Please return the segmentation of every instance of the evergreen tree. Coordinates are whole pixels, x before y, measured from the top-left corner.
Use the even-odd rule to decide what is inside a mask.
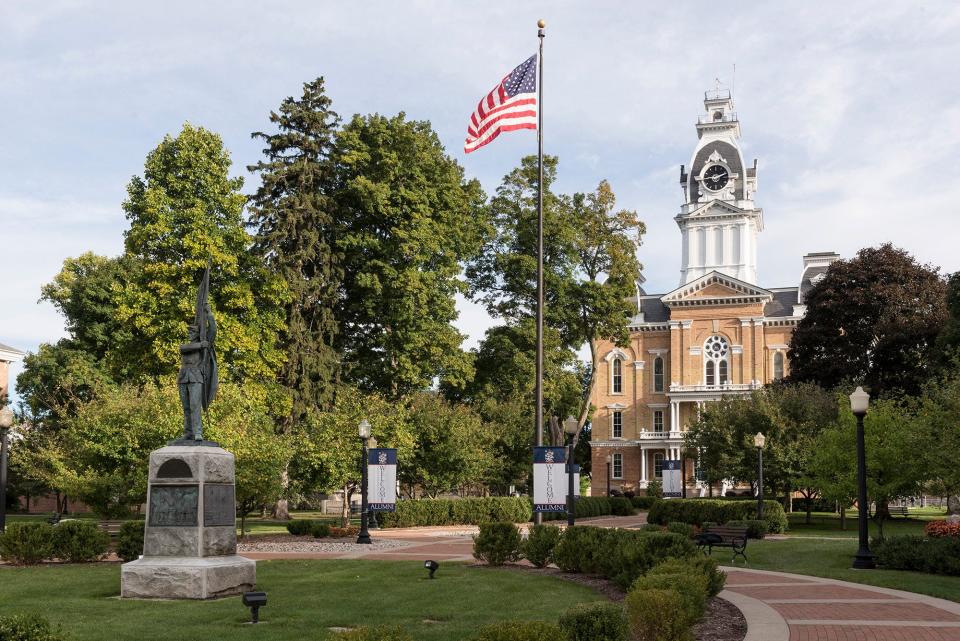
[[[290,297],[285,306],[286,328],[279,340],[287,359],[280,371],[280,381],[291,393],[293,405],[290,423],[301,419],[310,408],[327,408],[331,404],[339,368],[339,358],[334,346],[339,327],[334,312],[343,276],[339,251],[336,247],[335,213],[331,199],[335,168],[330,158],[340,117],[332,110],[322,77],[304,84],[302,98],[287,97],[276,112],[270,112],[270,122],[277,126],[277,133],[255,132],[252,136],[265,142],[265,160],[247,168],[260,174],[261,185],[251,200],[251,225],[256,228],[254,248],[270,270],[285,280]]]
[[[459,164],[447,155],[429,122],[407,121],[403,113],[391,118],[378,115],[356,116],[339,133],[337,145],[337,177],[334,198],[338,228],[336,248],[342,253],[344,282],[336,313],[341,327],[336,344],[342,355],[345,379],[365,390],[377,390],[393,398],[428,387],[437,375],[458,382],[470,377],[470,364],[460,347],[463,337],[452,324],[456,317],[455,296],[466,290],[460,275],[462,262],[473,257],[480,249],[487,229],[485,197],[477,180],[466,180]]]

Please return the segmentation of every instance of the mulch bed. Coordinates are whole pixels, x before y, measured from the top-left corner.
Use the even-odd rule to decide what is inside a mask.
[[[747,631],[747,623],[739,609],[731,603],[718,597],[708,600],[704,617],[693,629],[695,641],[743,641]],[[601,576],[564,572],[556,567],[538,568],[527,565],[505,565],[500,567],[505,569],[551,576],[589,587],[612,601],[623,601],[626,595],[625,591],[616,584]],[[474,568],[491,568],[485,564],[473,564]]]

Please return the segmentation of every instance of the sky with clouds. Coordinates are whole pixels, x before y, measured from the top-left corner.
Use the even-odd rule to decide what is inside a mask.
[[[536,19],[547,19],[544,92],[545,150],[560,157],[559,190],[590,191],[604,178],[611,182],[622,206],[637,210],[649,228],[640,252],[648,292],[667,292],[678,285],[680,237],[673,217],[680,207],[679,165],[689,163],[704,92],[718,79],[734,87],[745,159],[760,158],[758,204],[764,208],[766,228],[759,240],[759,282],[768,287],[797,285],[804,252],[834,250],[848,257],[861,247],[890,241],[949,273],[960,269],[960,85],[956,68],[960,57],[960,3],[952,2],[594,2],[322,1],[172,0],[151,3],[114,0],[4,0],[0,5],[0,123],[0,258],[5,277],[0,300],[0,341],[30,351],[63,335],[62,321],[50,304],[37,304],[41,286],[57,273],[64,258],[91,251],[113,256],[121,251],[126,222],[121,209],[127,183],[159,140],[188,121],[221,133],[249,194],[255,187],[244,168],[260,158],[260,146],[249,133],[269,127],[266,115],[286,96],[299,95],[302,83],[322,75],[339,114],[406,112],[410,118],[429,120],[450,152],[490,193],[523,155],[536,152],[534,132],[514,132],[468,157],[461,153],[467,118],[479,98],[537,48]],[[492,322],[477,306],[462,301],[459,325],[472,346]]]

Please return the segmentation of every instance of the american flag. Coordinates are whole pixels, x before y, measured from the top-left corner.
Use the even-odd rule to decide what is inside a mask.
[[[501,132],[522,129],[537,129],[537,55],[534,54],[511,72],[486,96],[480,102],[471,116],[464,148],[465,153],[469,153],[493,141]]]

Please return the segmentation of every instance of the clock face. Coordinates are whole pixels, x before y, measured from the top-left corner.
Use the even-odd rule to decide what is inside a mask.
[[[720,165],[712,165],[703,173],[703,183],[706,188],[715,191],[721,189],[727,184],[729,176],[726,168]]]

